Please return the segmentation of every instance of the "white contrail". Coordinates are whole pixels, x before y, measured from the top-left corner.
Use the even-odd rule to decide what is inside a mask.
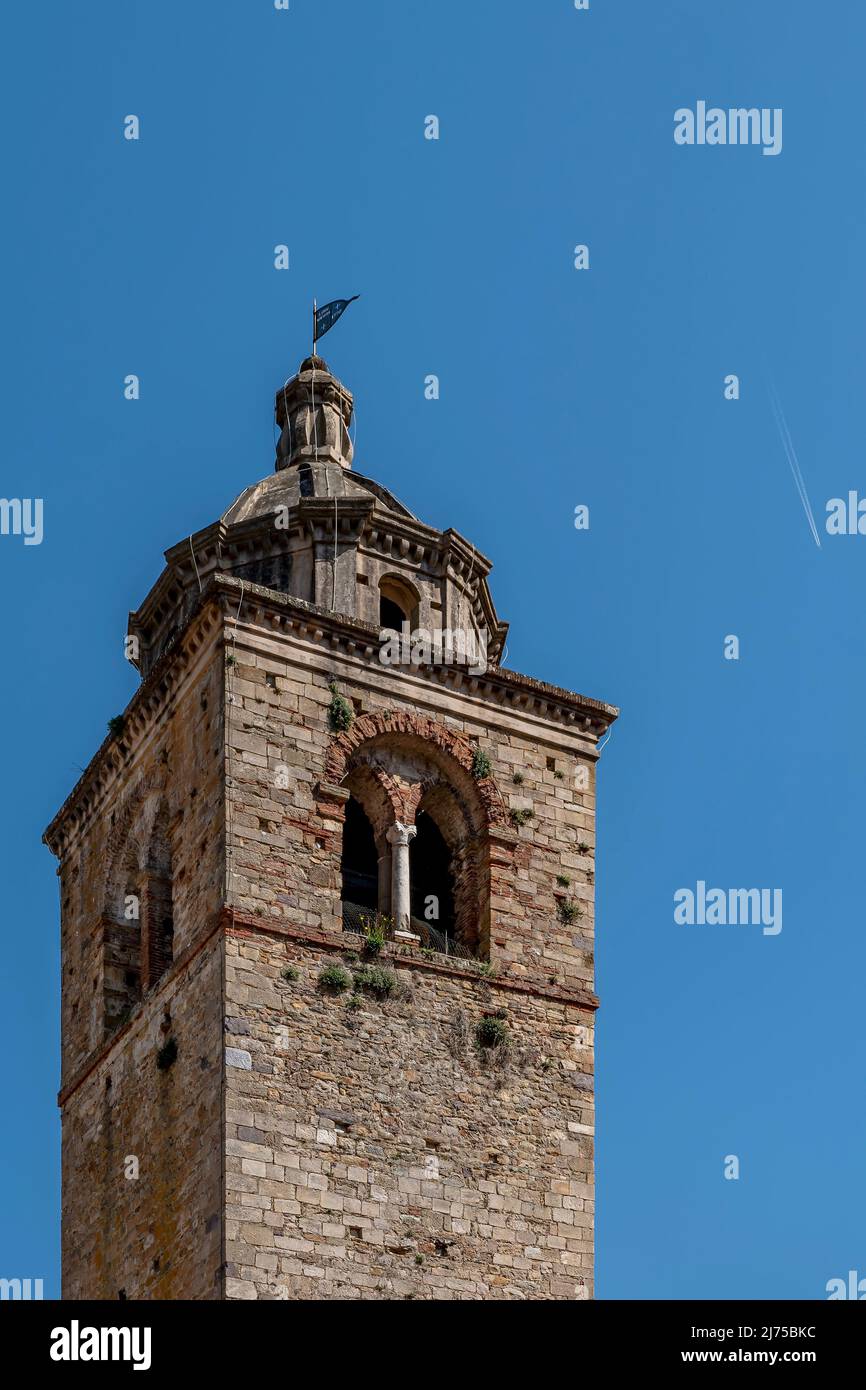
[[[771,402],[782,442],[796,486],[802,502],[813,537],[817,546],[821,549],[821,543],[803,478],[781,405],[771,384],[769,389]]]

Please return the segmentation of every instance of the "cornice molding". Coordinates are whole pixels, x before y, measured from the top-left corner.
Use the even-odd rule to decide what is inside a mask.
[[[300,599],[216,571],[205,582],[186,621],[125,709],[123,734],[107,737],[47,828],[42,841],[61,859],[69,842],[119,771],[131,764],[155,717],[165,709],[186,669],[218,623],[219,615],[238,629],[251,624],[321,645],[330,651],[370,660],[379,656],[379,628],[326,610]],[[472,675],[466,668],[453,665],[412,666],[414,678],[494,704],[513,714],[531,716],[597,740],[620,714],[616,707],[503,668],[492,667],[483,675]]]
[[[108,734],[41,837],[53,854],[62,859],[70,841],[86,821],[94,807],[101,802],[112,781],[125,770],[131,769],[145,737],[150,733],[155,718],[169,706],[184,676],[219,623],[219,611],[206,587],[201,594],[184,627],[134,694],[123,713],[122,733]]]

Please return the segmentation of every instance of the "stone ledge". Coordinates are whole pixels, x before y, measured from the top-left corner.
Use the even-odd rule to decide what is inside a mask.
[[[594,1013],[598,1009],[600,1001],[594,993],[579,986],[570,987],[546,984],[540,981],[493,975],[481,975],[470,966],[457,963],[454,958],[432,959],[408,951],[383,954],[392,964],[453,978],[483,982],[490,987],[572,1005]],[[238,938],[254,939],[258,934],[266,934],[337,953],[356,949],[351,940],[357,933],[328,932],[263,918],[226,907],[222,915],[226,934]]]

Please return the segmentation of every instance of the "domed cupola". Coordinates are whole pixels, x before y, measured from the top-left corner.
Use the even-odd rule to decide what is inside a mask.
[[[137,612],[130,615],[129,634],[136,638],[134,661],[146,677],[190,615],[210,579],[222,575],[283,594],[311,606],[379,629],[393,626],[397,613],[412,626],[431,631],[453,628],[483,633],[491,664],[500,660],[507,626],[498,620],[486,581],[491,563],[455,530],[440,531],[421,522],[384,486],[352,469],[353,449],[349,432],[353,411],[353,394],[331,373],[322,357],[305,358],[297,373],[276,392],[275,415],[280,431],[274,473],[245,489],[215,523],[165,551],[167,567]]]

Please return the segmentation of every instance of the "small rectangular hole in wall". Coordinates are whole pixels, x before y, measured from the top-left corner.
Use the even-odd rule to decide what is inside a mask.
[[[369,581],[367,576],[359,573],[356,576],[357,583],[360,585],[368,585]]]
[[[352,705],[356,714],[360,714],[363,713],[363,704],[361,698],[352,696],[351,701]]]
[[[546,761],[546,767],[548,771],[555,771],[556,765],[556,761],[554,757],[547,756]]]
[[[265,680],[266,684],[270,689],[275,690],[277,689],[277,685],[276,676],[272,673],[266,673]]]

